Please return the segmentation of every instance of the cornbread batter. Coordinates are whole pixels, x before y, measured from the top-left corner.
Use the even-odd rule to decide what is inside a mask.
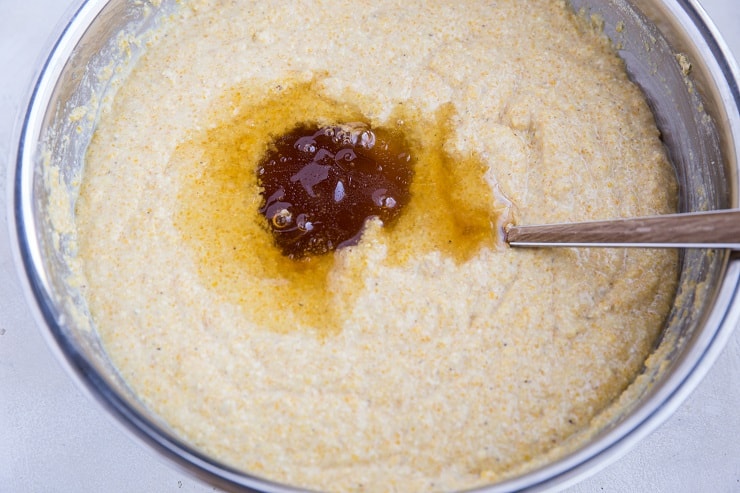
[[[371,2],[250,2],[188,1],[169,18],[103,112],[88,153],[75,217],[87,299],[97,328],[115,364],[140,398],[186,440],[218,459],[256,475],[297,486],[332,491],[436,491],[469,488],[515,475],[580,431],[627,387],[641,368],[671,304],[678,270],[675,253],[660,250],[600,249],[511,250],[501,243],[499,230],[508,220],[523,224],[635,216],[675,211],[676,184],[648,107],[603,36],[560,1]],[[258,169],[274,138],[302,124],[329,126],[351,122],[402,133],[414,160],[409,202],[391,225],[370,219],[358,244],[298,261],[282,254],[265,224]]]

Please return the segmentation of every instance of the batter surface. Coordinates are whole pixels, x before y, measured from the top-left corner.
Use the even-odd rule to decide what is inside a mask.
[[[166,22],[102,115],[88,153],[76,214],[80,256],[87,281],[84,291],[98,330],[114,363],[141,399],[188,441],[221,460],[259,476],[299,486],[332,491],[442,491],[488,484],[525,470],[529,462],[561,444],[587,424],[627,387],[641,368],[672,302],[678,261],[671,251],[626,249],[511,250],[502,244],[497,232],[507,220],[525,224],[634,216],[675,211],[676,184],[648,107],[603,36],[559,1],[402,2],[379,0],[363,6],[351,1],[252,2],[188,1]],[[356,121],[403,131],[417,160],[408,208],[392,229],[372,221],[358,245],[300,264],[281,255],[261,222],[257,167],[271,137],[303,121],[327,124]]]

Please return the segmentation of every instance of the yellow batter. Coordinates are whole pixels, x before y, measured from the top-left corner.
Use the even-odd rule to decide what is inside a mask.
[[[101,117],[87,155],[76,220],[86,296],[98,330],[117,368],[140,397],[186,439],[220,460],[272,480],[329,491],[437,491],[470,488],[525,470],[529,461],[563,443],[620,394],[640,370],[671,304],[678,269],[675,253],[655,250],[510,250],[496,234],[508,219],[523,224],[643,215],[675,211],[676,186],[649,109],[605,39],[559,1],[369,2],[252,2],[203,0],[183,3],[138,62]],[[280,256],[259,222],[260,195],[254,173],[271,135],[304,120],[359,121],[404,129],[418,158],[409,208],[391,230],[373,221],[360,242],[303,268]]]

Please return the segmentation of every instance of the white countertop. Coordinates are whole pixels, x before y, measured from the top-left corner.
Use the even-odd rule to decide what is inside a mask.
[[[6,213],[0,216],[0,493],[31,492],[204,492],[218,490],[189,476],[132,439],[98,405],[79,390],[48,348],[25,303],[10,252]],[[600,492],[723,492],[740,491],[740,333],[739,329],[734,334],[721,357],[698,388],[669,420],[621,459],[567,491],[571,493]],[[64,19],[69,1],[51,0],[0,0],[0,170],[0,202],[5,212],[7,201],[7,167],[11,135],[16,116],[54,26]],[[736,56],[740,58],[740,0],[700,0]]]

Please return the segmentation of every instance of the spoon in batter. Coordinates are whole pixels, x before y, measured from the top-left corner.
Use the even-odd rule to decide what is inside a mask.
[[[510,225],[505,228],[505,240],[511,247],[630,247],[693,248],[719,248],[740,251],[740,210],[736,209],[686,213],[600,221],[592,221],[543,225]]]

